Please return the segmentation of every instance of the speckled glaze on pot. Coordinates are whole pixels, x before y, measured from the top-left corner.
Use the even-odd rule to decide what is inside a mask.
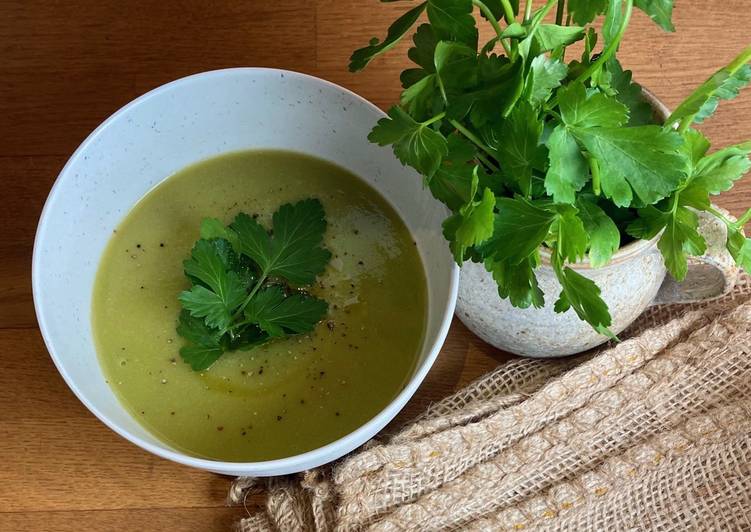
[[[657,243],[660,235],[649,241],[635,241],[621,248],[608,265],[595,269],[586,260],[570,266],[576,271],[591,279],[600,287],[603,300],[608,304],[613,321],[610,329],[617,335],[634,321],[650,304],[669,302],[690,302],[722,295],[732,288],[738,275],[734,262],[725,249],[726,227],[713,217],[700,213],[700,231],[706,240],[708,249],[705,256],[689,259],[689,272],[685,281],[678,284],[668,275]],[[496,283],[482,264],[467,262],[462,266],[456,310],[456,314],[469,329],[485,341],[497,348],[523,356],[547,358],[565,356],[581,352],[606,342],[608,338],[597,333],[571,310],[558,314],[552,308],[562,288],[549,262],[549,254],[541,249],[542,264],[536,271],[539,285],[545,295],[545,305],[541,308],[518,309],[498,296]],[[645,97],[651,104],[656,116],[664,122],[670,111],[649,91],[643,90]]]

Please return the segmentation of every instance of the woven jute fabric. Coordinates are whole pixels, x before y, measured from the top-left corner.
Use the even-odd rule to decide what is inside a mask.
[[[369,444],[335,464],[290,477],[263,479],[240,478],[233,485],[229,500],[239,503],[250,490],[265,490],[266,506],[240,522],[240,531],[270,531],[537,530],[751,530],[751,277],[742,276],[732,293],[710,303],[651,307],[622,337],[624,341],[578,357],[559,360],[516,359],[505,364],[455,394],[435,404],[395,435]]]

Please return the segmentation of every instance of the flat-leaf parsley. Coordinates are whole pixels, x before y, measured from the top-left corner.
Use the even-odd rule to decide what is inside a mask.
[[[751,142],[708,153],[709,143],[694,127],[712,115],[720,101],[734,98],[751,79],[751,47],[745,49],[729,65],[717,71],[660,124],[629,71],[622,68],[616,56],[634,8],[641,10],[666,31],[673,31],[673,0],[525,0],[522,14],[518,0],[426,0],[405,13],[390,27],[383,43],[377,40],[353,53],[349,70],[361,70],[375,57],[394,47],[427,12],[427,22],[416,27],[407,56],[415,64],[401,73],[401,100],[374,126],[368,138],[379,145],[391,145],[399,160],[422,174],[432,195],[452,209],[443,231],[457,264],[469,260],[483,263],[498,285],[498,294],[518,307],[542,307],[545,301],[534,271],[541,263],[541,247],[550,251],[550,264],[561,286],[554,308],[559,312],[571,310],[603,334],[610,335],[611,316],[596,284],[567,266],[587,257],[595,268],[605,265],[628,238],[649,239],[661,234],[658,244],[669,272],[680,282],[687,274],[687,256],[703,254],[708,246],[699,232],[697,211],[707,211],[720,219],[728,228],[727,249],[741,267],[751,269],[751,241],[742,231],[751,211],[734,222],[712,207],[709,197],[728,190],[750,167]],[[495,34],[486,43],[478,43],[478,25],[484,18]],[[583,40],[583,51],[566,60],[569,45]],[[224,310],[218,308],[213,319],[224,319]],[[547,22],[555,7],[555,24]],[[599,30],[592,23],[602,14]]]
[[[318,199],[307,199],[294,204],[284,204],[274,213],[272,234],[254,218],[241,212],[228,227],[216,219],[205,218],[201,225],[200,238],[193,247],[190,258],[184,261],[185,274],[193,285],[178,296],[182,306],[177,332],[188,342],[180,351],[181,356],[195,371],[207,369],[226,351],[237,349],[249,349],[272,339],[311,331],[327,312],[327,302],[306,293],[303,289],[312,284],[325,268],[332,254],[321,245],[326,227],[323,207]]]

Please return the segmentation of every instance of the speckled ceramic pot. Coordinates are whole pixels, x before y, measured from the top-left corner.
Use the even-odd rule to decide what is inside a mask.
[[[689,274],[684,282],[678,283],[668,276],[657,243],[659,236],[649,241],[635,241],[621,248],[608,265],[595,269],[586,261],[572,265],[573,269],[596,282],[602,291],[601,296],[608,305],[613,319],[611,330],[617,335],[636,319],[650,304],[672,302],[692,302],[722,295],[732,288],[739,273],[725,247],[726,227],[713,217],[700,214],[700,231],[707,241],[708,249],[705,256],[689,260]],[[545,295],[545,305],[541,308],[518,309],[498,296],[496,283],[482,264],[467,262],[462,266],[456,310],[456,314],[468,328],[485,341],[502,350],[529,357],[558,357],[578,353],[604,343],[608,339],[597,333],[571,310],[561,314],[554,312],[553,305],[562,289],[549,263],[549,255],[542,251],[542,265],[536,271],[539,285]],[[644,91],[657,116],[664,120],[670,112],[650,92]]]

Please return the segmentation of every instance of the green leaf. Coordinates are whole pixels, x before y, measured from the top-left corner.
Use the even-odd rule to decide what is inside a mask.
[[[734,182],[742,177],[751,167],[749,156],[751,152],[751,142],[740,144],[722,149],[700,159],[695,167],[688,186],[686,190],[700,189],[712,195],[717,195],[732,188]]]
[[[549,99],[552,93],[552,90],[558,87],[567,74],[567,68],[565,64],[559,61],[550,59],[544,55],[538,55],[532,60],[529,71],[527,75],[527,80],[524,91],[524,97],[534,106],[538,106]]]
[[[552,197],[556,203],[566,203],[573,204],[576,198],[576,192],[581,190],[589,178],[589,167],[576,140],[566,127],[558,125],[547,140],[549,164],[544,183],[546,192]]]
[[[474,159],[476,152],[474,145],[457,134],[452,134],[447,140],[448,154],[442,161],[441,167],[428,181],[428,185],[434,197],[448,206],[452,211],[456,211],[471,200],[473,170],[475,166]]]
[[[517,265],[538,250],[557,215],[535,205],[521,197],[511,198],[497,197],[496,202],[497,212],[495,216],[493,234],[479,249],[481,254],[495,261],[506,261],[510,264]]]
[[[436,99],[440,99],[441,97],[437,78],[435,74],[429,74],[413,84],[412,84],[402,92],[401,96],[400,105],[413,117],[422,119],[426,119],[433,115]]]
[[[497,261],[490,258],[485,260],[485,267],[492,275],[498,286],[498,293],[501,298],[508,299],[513,306],[520,308],[527,308],[531,306],[541,308],[544,304],[544,295],[538,284],[534,269],[537,265],[536,259],[531,255],[518,264],[512,264],[506,260]]]
[[[751,272],[751,238],[747,238],[743,233],[741,228],[730,226],[728,227],[727,248],[737,265],[744,269],[747,273]]]
[[[540,139],[542,131],[542,121],[538,119],[537,111],[523,100],[514,107],[509,117],[485,132],[486,138],[490,146],[496,150],[498,160],[504,173],[517,184],[523,195],[529,196],[531,192],[531,181],[533,169],[544,167],[546,153],[544,146],[540,145]]]
[[[210,290],[201,285],[194,285],[190,290],[181,292],[179,298],[182,306],[194,316],[205,318],[206,324],[210,327],[222,330],[227,328],[231,325],[233,311],[242,303],[246,295],[245,288],[234,272],[227,272],[224,276],[221,286],[221,293]]]
[[[408,50],[408,56],[414,63],[418,65],[427,72],[435,72],[434,61],[434,57],[436,46],[438,41],[430,24],[421,24],[414,35],[413,40],[414,46]]]
[[[459,212],[452,215],[444,221],[443,227],[445,236],[449,242],[455,260],[459,265],[463,264],[466,250],[471,247],[480,244],[489,238],[493,233],[495,197],[490,189],[484,188],[479,202],[473,199],[459,209]],[[479,182],[476,166],[473,173],[470,198],[475,197]]]
[[[477,82],[477,55],[475,50],[464,44],[458,42],[442,41],[437,44],[435,51],[435,68],[437,73],[438,81],[444,100],[448,101],[447,95],[468,87],[474,86]]]
[[[567,127],[588,128],[600,127],[617,128],[628,121],[628,108],[614,98],[599,92],[594,93],[588,96],[584,85],[577,82],[559,90],[559,104],[562,118]]]
[[[730,64],[716,72],[676,108],[665,123],[665,128],[671,128],[678,122],[692,122],[701,123],[713,113],[721,99],[728,100],[736,97],[740,89],[751,80],[751,67],[747,64],[751,59],[751,45],[735,58]]]
[[[672,21],[673,0],[634,0],[634,5],[643,11],[656,23],[666,31],[674,32],[675,30]]]
[[[639,126],[626,128],[599,127],[585,128],[574,128],[573,133],[577,138],[598,161],[601,175],[603,193],[618,206],[623,207],[629,206],[633,199],[632,190],[643,204],[652,204],[672,193],[685,176],[685,159],[677,152],[682,143],[680,135],[672,131],[667,131],[655,126]]]
[[[289,331],[295,333],[304,333],[313,330],[315,326],[325,315],[328,309],[328,305],[325,301],[298,293],[287,296],[279,286],[271,286],[258,292],[245,309],[245,317],[256,324],[264,331],[273,337],[282,337]]]
[[[628,108],[629,116],[628,125],[633,126],[655,124],[652,108],[644,98],[642,92],[642,88],[639,84],[632,82],[632,72],[629,70],[624,71],[617,59],[612,58],[606,64],[606,68],[611,77],[610,82],[611,86],[616,92],[615,96],[617,100]]]
[[[208,369],[214,362],[220,358],[224,351],[221,346],[189,345],[181,348],[179,352],[183,360],[190,365],[194,371],[202,371]]]
[[[201,239],[209,240],[214,239],[223,239],[231,243],[233,249],[237,252],[238,246],[238,241],[236,233],[227,227],[219,220],[215,218],[204,218],[201,223],[200,230],[200,235]]]
[[[473,5],[471,0],[428,0],[427,15],[438,40],[451,40],[461,42],[476,50],[477,48],[478,32],[475,26],[475,19],[472,15]]]
[[[687,160],[689,167],[689,174],[690,176],[694,175],[697,166],[701,160],[706,154],[710,147],[710,141],[700,132],[694,129],[690,129],[683,133],[684,141],[682,148]]]
[[[422,123],[417,122],[399,107],[392,107],[388,112],[388,118],[381,118],[368,136],[370,141],[382,146],[391,144],[397,157],[403,164],[411,166],[421,173],[429,178],[434,175],[440,166],[442,159],[448,152],[446,140],[441,133],[434,130]]]
[[[698,218],[695,212],[687,207],[676,204],[670,211],[664,212],[652,206],[647,207],[638,211],[638,217],[627,228],[628,233],[636,238],[645,239],[654,238],[662,229],[664,231],[658,242],[658,246],[663,256],[667,269],[676,280],[683,281],[687,272],[687,256],[693,256],[702,255],[706,250],[706,244],[703,237],[698,233]]]
[[[649,240],[655,237],[665,226],[667,222],[667,215],[653,206],[648,206],[638,210],[638,217],[631,221],[628,225],[626,231],[629,235],[637,239]]]
[[[189,291],[185,291],[180,294],[179,298],[183,305],[193,316],[205,318],[208,326],[221,329],[228,327],[231,320],[231,314],[242,302],[246,295],[245,286],[236,273],[232,271],[227,271],[225,261],[211,242],[202,239],[197,241],[191,253],[191,258],[183,262],[185,273],[192,278],[199,280],[204,285],[195,285]]]
[[[557,235],[556,249],[560,256],[571,263],[577,262],[584,257],[589,244],[589,238],[582,221],[578,216],[577,209],[569,205],[559,205],[554,207],[558,214],[551,228],[551,232]]]
[[[283,205],[273,214],[273,238],[254,219],[244,214],[238,215],[231,226],[238,234],[241,250],[258,264],[263,276],[281,277],[296,285],[310,285],[323,270],[331,257],[330,252],[320,246],[326,227],[323,207],[318,199],[308,199],[297,203]]]
[[[202,346],[215,347],[219,347],[220,331],[207,326],[204,319],[198,318],[190,314],[189,310],[183,309],[180,314],[179,319],[179,323],[176,329],[179,335],[188,341]]]
[[[395,21],[388,29],[386,38],[380,43],[377,38],[373,38],[368,46],[359,49],[354,52],[350,59],[349,70],[352,72],[362,70],[372,59],[394,47],[404,35],[415,23],[426,7],[426,3],[421,3],[404,14]]]
[[[550,51],[561,46],[567,46],[574,42],[583,39],[585,34],[585,28],[578,26],[563,26],[552,24],[540,24],[537,27],[534,37],[539,47],[540,52]]]
[[[687,271],[687,255],[697,256],[703,254],[706,250],[706,244],[704,239],[698,232],[698,217],[696,213],[684,207],[677,207],[674,214],[666,214],[667,223],[663,234],[658,242],[658,246],[663,256],[667,269],[677,281],[681,281],[685,278]]]
[[[570,308],[574,310],[578,317],[588,323],[596,330],[602,334],[614,338],[613,334],[608,329],[612,322],[607,305],[600,296],[601,292],[599,287],[591,280],[585,277],[569,267],[563,267],[559,265],[555,269],[559,281],[562,287],[560,295],[554,306],[556,312],[564,312]]]
[[[608,5],[608,0],[568,0],[567,6],[568,12],[572,17],[573,21],[578,25],[583,26],[590,23],[600,14],[604,13]]]
[[[589,251],[588,256],[592,267],[598,268],[607,264],[620,246],[620,232],[614,221],[596,204],[580,196],[575,204],[579,211],[579,216],[589,237]]]
[[[428,72],[420,68],[409,68],[401,72],[400,76],[400,80],[403,88],[406,89],[410,87],[429,75]]]
[[[467,91],[454,101],[448,110],[452,118],[461,119],[469,112],[472,125],[479,128],[485,125],[496,117],[506,115],[512,108],[521,94],[518,89],[523,88],[524,74],[524,64],[521,60],[510,63],[506,57],[499,57],[494,54],[490,56],[479,56],[478,61],[480,83],[477,89]]]
[[[502,38],[509,38],[520,39],[524,38],[527,34],[527,28],[523,25],[518,22],[513,22],[506,27],[502,32],[500,36]]]

